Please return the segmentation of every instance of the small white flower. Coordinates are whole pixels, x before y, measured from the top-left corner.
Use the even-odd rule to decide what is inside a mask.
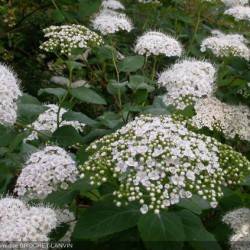
[[[140,209],[140,210],[142,214],[146,214],[148,211],[149,210],[147,205],[144,204]]]

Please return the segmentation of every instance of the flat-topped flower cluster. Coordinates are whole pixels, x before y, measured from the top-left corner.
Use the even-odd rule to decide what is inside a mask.
[[[85,49],[93,47],[100,46],[103,42],[102,38],[97,34],[86,27],[82,25],[71,24],[73,25],[51,26],[43,30],[47,39],[40,47],[43,50],[47,52],[55,52],[68,55],[71,55],[72,49],[80,48],[81,49]]]
[[[163,98],[164,102],[168,105],[173,105],[179,109],[184,109],[186,106],[194,104],[197,100],[203,97],[212,95],[215,89],[215,84],[216,70],[214,66],[210,63],[206,61],[201,61],[193,59],[188,59],[179,62],[175,64],[164,72],[160,74],[158,81],[159,85],[167,90],[167,94]]]
[[[21,96],[21,92],[19,87],[18,80],[15,73],[8,67],[2,64],[0,64],[0,124],[7,125],[12,125],[16,122],[17,114],[17,98]]]
[[[92,23],[92,25],[95,30],[97,30],[103,35],[113,34],[120,31],[124,31],[129,32],[133,29],[133,25],[131,21],[127,16],[126,14],[121,13],[114,11],[106,9],[105,9],[101,11],[93,18]]]
[[[247,60],[249,60],[250,56],[250,50],[247,46],[247,39],[245,39],[243,35],[237,34],[225,34],[217,30],[213,30],[215,31],[212,31],[212,36],[208,37],[209,38],[204,39],[201,45],[201,52],[206,52],[204,51],[210,50],[216,57],[220,57],[222,58],[230,56],[234,56],[241,57]]]
[[[191,123],[195,126],[199,128],[206,127],[211,130],[216,129],[224,133],[226,137],[233,139],[237,134],[242,140],[246,140],[250,141],[250,110],[248,106],[244,105],[232,105],[225,103],[221,102],[220,100],[215,97],[207,97],[209,98],[200,99],[194,106],[196,114],[192,119]]]
[[[22,201],[11,197],[9,197],[0,199],[0,241],[2,242],[6,241],[11,242],[18,242],[22,241],[33,242],[44,242],[49,241],[48,235],[52,230],[56,228],[57,224],[57,219],[55,211],[53,209],[41,206],[35,207],[30,206]]]
[[[23,196],[27,197],[31,199],[37,198],[38,199],[43,199],[49,194],[59,189],[67,189],[69,184],[73,183],[77,180],[78,172],[75,162],[67,152],[63,149],[59,147],[55,146],[48,146],[43,149],[39,151],[32,154],[25,164],[20,175],[17,180],[15,191],[19,196]]]
[[[223,218],[223,222],[227,224],[232,228],[233,232],[233,234],[230,239],[231,249],[234,250],[245,250],[249,249],[250,235],[250,209],[246,208],[240,208],[235,210],[234,210],[227,213]]]
[[[153,55],[157,55],[155,56],[162,54],[168,57],[180,57],[182,53],[182,46],[177,40],[172,37],[161,32],[154,31],[150,31],[145,33],[145,34],[138,38],[135,47],[135,52],[139,54],[140,55],[144,55],[148,56]]]
[[[147,213],[150,209],[159,214],[160,210],[178,203],[182,198],[191,198],[193,194],[197,194],[209,201],[212,207],[217,206],[217,199],[223,195],[221,187],[225,185],[239,183],[244,172],[250,171],[250,162],[239,153],[233,151],[231,147],[222,144],[212,138],[194,133],[188,130],[182,123],[178,122],[167,116],[161,117],[142,116],[129,123],[113,134],[107,136],[91,144],[87,150],[90,155],[89,159],[80,168],[82,176],[86,175],[90,176],[91,184],[96,185],[100,185],[106,182],[112,182],[119,183],[119,189],[114,192],[116,205],[119,206],[135,201],[141,204],[141,213]]]

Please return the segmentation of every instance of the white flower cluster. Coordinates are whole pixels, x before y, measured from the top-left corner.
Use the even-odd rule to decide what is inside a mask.
[[[136,201],[141,204],[141,213],[147,213],[150,209],[159,214],[160,210],[178,203],[183,198],[190,198],[193,194],[197,194],[209,201],[212,207],[217,206],[217,199],[223,195],[221,188],[223,185],[239,183],[243,175],[250,171],[250,162],[243,156],[239,153],[233,151],[231,147],[222,144],[212,138],[189,131],[182,123],[174,121],[171,117],[165,116],[157,117],[145,116],[141,116],[123,127],[113,134],[106,136],[90,145],[87,150],[90,156],[88,160],[80,168],[83,178],[86,174],[90,177],[92,185],[100,185],[105,182],[119,183],[119,188],[114,192],[115,200],[117,206],[125,205],[131,202]]]
[[[7,125],[12,125],[15,123],[17,116],[17,100],[20,95],[21,97],[21,92],[19,88],[18,81],[15,75],[10,68],[0,63],[0,124]]]
[[[191,105],[199,99],[205,96],[209,96],[213,93],[215,86],[214,82],[215,80],[216,71],[214,67],[211,63],[204,61],[190,59],[181,61],[175,64],[169,69],[163,72],[158,79],[158,83],[167,90],[167,94],[163,98],[164,102],[168,105],[173,105],[179,109],[184,109],[186,106]]]
[[[241,208],[230,212],[226,214],[223,218],[223,222],[227,224],[233,229],[234,233],[231,237],[230,239],[231,247],[232,250],[247,250],[249,249],[250,235],[250,209],[246,208]]]
[[[104,35],[111,34],[121,31],[125,31],[130,32],[133,28],[133,26],[131,20],[124,14],[118,13],[114,11],[102,10],[92,21],[93,28],[99,31]]]
[[[29,127],[32,131],[30,135],[25,139],[27,140],[33,140],[38,139],[39,131],[42,132],[46,131],[49,132],[54,133],[57,128],[57,119],[59,108],[57,105],[53,104],[49,104],[44,106],[49,109],[46,110],[46,111],[40,114],[36,121],[33,122]],[[68,121],[62,120],[62,118],[63,114],[67,112],[67,110],[63,108],[61,108],[59,114],[59,122],[60,126],[64,126],[69,125],[82,132],[85,126],[85,124],[81,123],[78,121]]]
[[[82,25],[72,24],[74,25],[51,26],[43,30],[45,34],[45,36],[48,40],[43,43],[39,48],[48,52],[58,52],[64,54],[71,55],[72,49],[79,48],[85,49],[90,48],[96,46],[100,46],[103,42],[102,38],[99,35]]]
[[[59,240],[65,242],[71,241],[71,237],[75,227],[76,223],[76,219],[74,215],[74,213],[67,209],[56,209],[55,212],[57,217],[57,221],[58,225],[64,224],[68,224],[69,228],[68,229],[64,236]]]
[[[161,3],[160,0],[138,0],[139,3],[145,3],[143,4],[152,3],[158,3],[156,4]]]
[[[192,119],[192,124],[198,128],[207,127],[212,130],[215,128],[220,131],[224,133],[227,138],[234,138],[237,134],[241,139],[250,141],[250,110],[248,106],[242,105],[230,105],[222,102],[215,97],[207,97],[209,98],[202,99],[196,102],[195,106],[196,115]]]
[[[75,162],[67,152],[63,149],[59,147],[55,146],[48,146],[43,149],[39,151],[32,154],[25,164],[20,175],[19,176],[15,188],[15,192],[20,196],[25,196],[32,199],[33,198],[43,199],[49,194],[59,189],[67,189],[69,184],[75,182],[77,178],[78,174],[77,166]]]
[[[239,5],[243,6],[248,4],[248,0],[221,0],[226,6],[230,7],[237,6],[241,6]]]
[[[212,32],[213,36],[209,37],[202,41],[201,48],[201,52],[206,52],[204,51],[210,50],[215,56],[219,57],[236,56],[244,58],[249,61],[250,57],[250,51],[246,44],[247,40],[241,35],[237,34],[224,34],[221,32],[216,30]]]
[[[229,15],[233,17],[234,17],[234,19],[238,21],[240,20],[244,20],[249,21],[250,19],[250,7],[248,6],[236,6],[234,7],[233,7],[225,11],[224,14]]]
[[[118,10],[123,10],[125,9],[124,5],[120,2],[116,0],[103,0],[101,6],[101,7],[105,9]]]
[[[51,208],[41,207],[32,207],[26,204],[22,201],[18,199],[8,197],[0,199],[0,241],[3,242],[7,241],[10,242],[18,242],[22,241],[33,242],[45,242],[49,240],[48,235],[52,230],[56,228],[57,222],[56,213]]]
[[[172,56],[180,57],[182,53],[182,47],[180,43],[177,40],[170,36],[163,33],[154,31],[149,31],[151,32],[146,32],[145,34],[138,38],[135,47],[135,52],[139,54],[140,55],[144,55],[148,56],[153,55],[157,55],[155,56],[162,54],[168,57],[174,57]]]

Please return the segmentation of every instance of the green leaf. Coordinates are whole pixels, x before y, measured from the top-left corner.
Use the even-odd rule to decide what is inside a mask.
[[[19,96],[18,102],[22,103],[23,104],[37,104],[37,105],[41,104],[38,99],[32,96],[27,94],[23,94],[20,98]]]
[[[122,124],[123,121],[122,120],[121,116],[120,116],[117,114],[113,112],[105,112],[103,115],[98,117],[98,120],[104,125],[109,128],[113,129],[117,127]]]
[[[135,75],[130,77],[130,80],[128,84],[129,88],[130,88],[134,91],[141,90],[148,90],[146,91],[150,92],[154,91],[155,88],[152,86],[148,84],[150,80],[145,77],[140,75]]]
[[[45,93],[46,94],[51,94],[59,98],[59,99],[63,97],[65,94],[66,96],[67,91],[65,89],[61,88],[44,88],[46,89],[41,89],[38,91],[38,95],[41,95]]]
[[[98,138],[104,137],[103,136],[108,134],[112,132],[112,131],[105,129],[96,129],[92,131],[85,136],[83,137],[83,141],[81,142],[85,143],[89,143]]]
[[[74,183],[66,190],[60,190],[52,193],[47,196],[44,201],[46,203],[55,205],[58,207],[65,207],[65,205],[70,205],[71,203],[80,192],[80,191],[85,192],[86,192],[92,189],[93,188],[89,183],[87,179],[80,179]]]
[[[88,103],[96,104],[105,105],[107,104],[104,98],[102,97],[93,90],[90,89],[86,87],[82,86],[83,87],[76,88],[71,90],[71,92],[72,96],[76,98],[81,101]]]
[[[16,135],[15,131],[12,128],[6,127],[0,124],[0,147],[5,147],[7,146],[15,139]]]
[[[210,209],[209,203],[207,201],[196,195],[193,195],[191,198],[187,199],[183,199],[176,205],[179,207],[185,208],[199,215],[201,214],[203,210]]]
[[[159,214],[149,213],[141,217],[138,224],[138,228],[143,241],[146,242],[171,242],[181,242],[185,240],[185,237],[183,225],[181,220],[175,213],[166,211],[163,211]]]
[[[136,226],[140,214],[137,207],[131,206],[118,208],[110,201],[103,201],[97,204],[90,208],[84,213],[81,216],[78,221],[74,232],[73,237],[77,239],[89,239],[93,240],[96,239],[119,232],[123,231]]]
[[[108,82],[107,88],[108,92],[113,95],[118,95],[120,93],[122,94],[126,92],[126,90],[127,82],[125,82],[119,83],[113,80],[112,80]]]
[[[219,250],[221,249],[214,236],[206,230],[201,221],[199,217],[195,215],[191,212],[187,210],[181,210],[183,211],[178,211],[177,213],[182,222],[186,236],[186,240],[192,245],[193,249],[200,250],[208,250],[212,249],[215,250]]]
[[[99,0],[79,0],[80,7],[79,10],[79,16],[82,18],[91,16],[93,13],[97,12],[100,7],[101,1]]]
[[[75,61],[71,61],[69,60],[65,62],[69,70],[69,71],[73,71],[75,69],[80,69],[85,65],[83,64]]]
[[[63,114],[63,120],[70,121],[78,121],[85,124],[90,126],[94,126],[98,124],[99,123],[94,120],[90,118],[84,114],[79,112],[69,111]]]
[[[30,123],[37,119],[38,116],[42,113],[48,109],[40,104],[33,104],[19,103],[18,106],[17,116],[17,120],[22,122],[23,123]]]
[[[71,126],[62,126],[55,131],[52,136],[52,140],[56,141],[59,144],[66,147],[69,146],[71,146],[77,143],[81,143],[82,142],[82,138],[76,130],[76,129]]]
[[[128,57],[127,57],[120,62],[118,66],[120,71],[123,72],[134,72],[143,67],[144,63],[144,57],[142,56],[130,56]]]

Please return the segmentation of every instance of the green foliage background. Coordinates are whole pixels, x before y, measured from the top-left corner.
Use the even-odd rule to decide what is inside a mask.
[[[85,149],[90,142],[117,129],[140,113],[164,114],[171,113],[156,96],[162,92],[155,88],[155,78],[151,79],[153,61],[149,61],[149,67],[142,69],[144,58],[134,54],[133,47],[138,36],[149,30],[159,30],[175,36],[184,45],[186,57],[205,58],[199,48],[201,41],[209,35],[212,29],[219,29],[226,32],[239,32],[250,40],[249,23],[243,22],[239,25],[231,18],[222,15],[225,7],[219,2],[202,4],[199,0],[164,0],[161,5],[139,4],[134,0],[124,0],[127,15],[133,20],[135,29],[129,34],[117,34],[112,38],[116,48],[115,53],[121,52],[125,57],[118,65],[121,81],[117,83],[115,70],[112,60],[112,51],[109,47],[95,49],[89,56],[87,64],[70,60],[65,68],[65,62],[51,55],[46,55],[38,48],[43,40],[42,29],[52,25],[79,23],[90,27],[90,18],[100,7],[101,0],[21,0],[2,1],[0,12],[5,21],[0,23],[0,52],[1,60],[12,66],[19,76],[23,90],[26,94],[19,100],[19,115],[16,127],[12,128],[0,127],[0,194],[11,193],[17,177],[24,162],[31,153],[49,141],[54,142],[74,153],[79,163],[83,163],[87,157]],[[149,214],[141,217],[136,207],[116,208],[109,199],[112,187],[104,186],[100,189],[92,189],[86,181],[80,180],[65,191],[59,191],[48,196],[44,202],[63,207],[67,203],[79,218],[73,237],[77,248],[79,244],[87,249],[111,249],[115,247],[121,249],[228,249],[228,239],[231,233],[228,227],[221,223],[221,218],[224,213],[238,207],[250,207],[250,179],[248,178],[243,185],[233,190],[225,189],[225,195],[217,209],[211,211],[198,196],[182,203],[159,215]],[[86,79],[90,87],[82,87],[70,93],[74,99],[72,103],[68,97],[62,105],[73,110],[64,115],[64,120],[77,120],[88,124],[86,133],[80,135],[73,127],[67,126],[59,128],[53,135],[41,135],[40,140],[31,144],[22,142],[28,132],[24,131],[25,125],[35,120],[44,109],[41,103],[52,102],[61,102],[66,90],[50,83],[50,78],[54,75],[62,75],[67,78],[70,68],[73,72],[73,81]],[[207,53],[206,58],[214,62],[218,70],[218,87],[217,96],[222,100],[229,103],[244,103],[250,106],[250,88],[247,84],[250,80],[250,63],[242,59],[233,57],[225,60],[218,59]],[[250,159],[250,147],[249,142],[227,139],[220,133],[203,130],[199,132],[215,137],[222,142],[231,145]],[[158,63],[157,72],[161,72],[166,66],[175,61],[161,57]],[[183,115],[189,116],[192,110],[186,110]]]

